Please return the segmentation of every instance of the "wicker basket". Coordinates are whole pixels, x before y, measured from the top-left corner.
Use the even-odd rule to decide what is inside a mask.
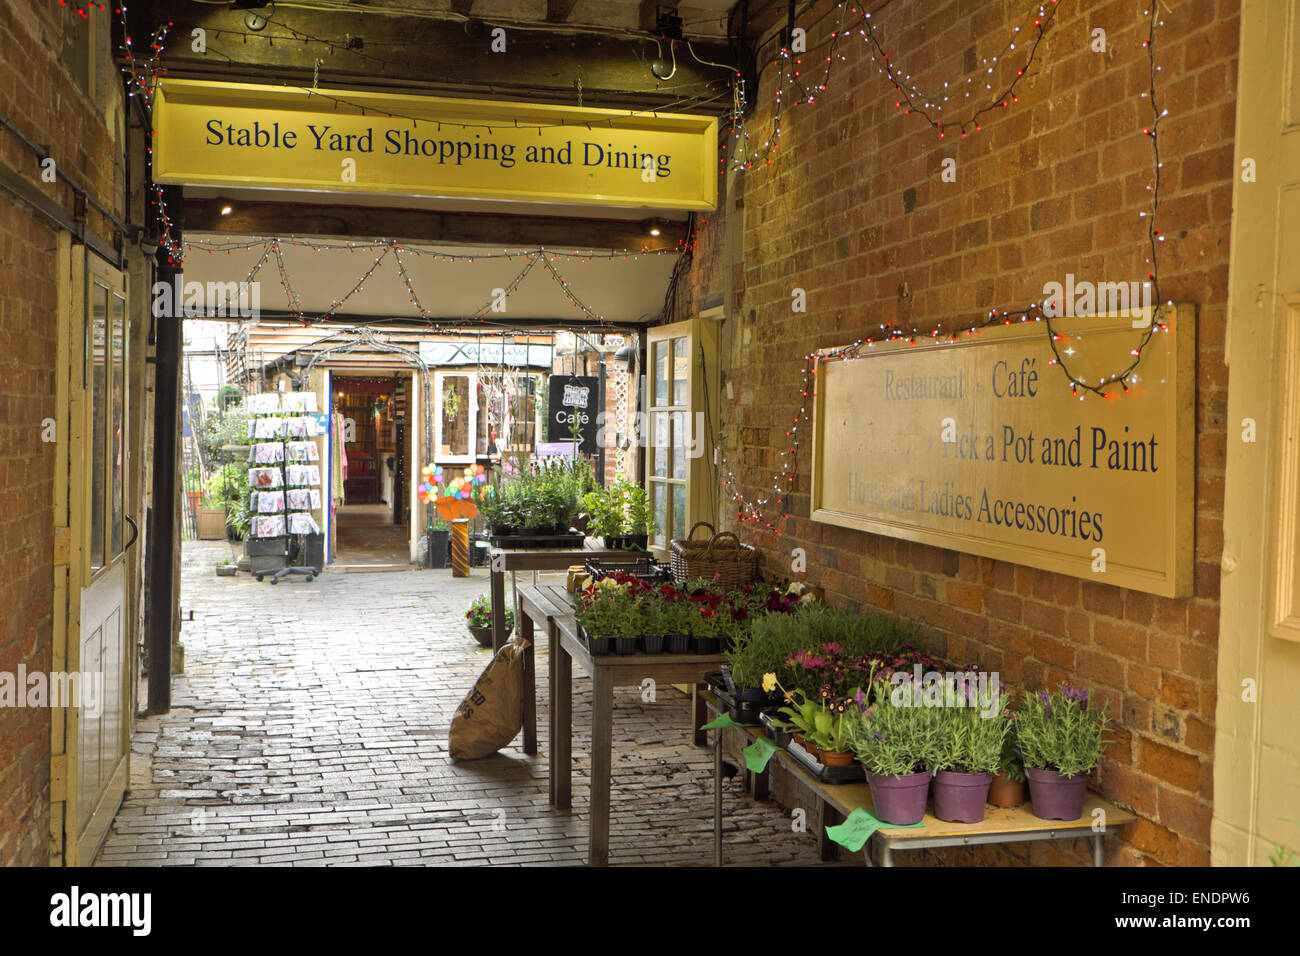
[[[673,539],[670,543],[672,575],[676,583],[699,579],[716,582],[726,589],[738,588],[755,580],[758,574],[758,553],[755,548],[741,543],[735,535],[729,532],[715,533],[713,526],[705,522],[698,522],[693,526],[685,539]],[[695,539],[695,532],[703,526],[712,534],[708,539]]]

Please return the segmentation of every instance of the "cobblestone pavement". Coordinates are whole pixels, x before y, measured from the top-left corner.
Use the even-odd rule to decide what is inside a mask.
[[[186,673],[175,678],[171,713],[140,719],[133,738],[131,787],[97,862],[102,865],[333,865],[582,864],[587,850],[590,684],[575,667],[573,813],[562,813],[547,806],[546,647],[538,646],[539,755],[528,757],[517,742],[485,760],[453,763],[446,755],[446,735],[454,710],[490,657],[464,632],[463,611],[474,596],[487,591],[487,571],[477,568],[469,579],[453,579],[448,571],[327,573],[311,583],[293,577],[273,586],[249,577],[217,578],[212,566],[228,552],[224,543],[185,543],[182,599]],[[660,688],[655,703],[642,703],[638,688],[616,690],[610,861],[614,864],[708,865],[712,857],[712,750],[690,744],[690,701],[672,688]],[[726,784],[724,842],[728,864],[817,864],[813,837],[794,833],[781,807],[749,799],[737,778]]]

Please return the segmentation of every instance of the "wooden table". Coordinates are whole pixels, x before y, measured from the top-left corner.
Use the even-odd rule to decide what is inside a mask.
[[[919,849],[1063,839],[1091,838],[1093,866],[1104,866],[1104,837],[1112,828],[1135,822],[1136,816],[1089,791],[1085,796],[1082,816],[1076,821],[1044,820],[1033,815],[1028,803],[1016,808],[987,807],[984,819],[977,823],[955,823],[940,820],[933,815],[933,803],[928,804],[922,828],[889,828],[877,830],[862,850],[867,865],[872,865],[870,849],[874,842],[880,850],[880,866],[893,866],[893,852]],[[841,822],[856,809],[874,810],[867,782],[831,785],[818,780],[783,749],[771,756],[810,789],[830,812],[825,814],[819,838],[824,859],[831,858],[831,851],[839,848],[826,836],[824,828]],[[715,732],[715,863],[721,866],[721,785],[720,774],[721,730]],[[711,712],[721,712],[722,706],[710,692],[703,696],[705,705]],[[746,727],[742,730],[751,738],[768,735],[763,727]],[[1098,809],[1105,827],[1101,832],[1092,830]]]
[[[505,645],[508,635],[505,625],[504,577],[506,572],[529,571],[554,571],[567,570],[570,566],[583,564],[594,557],[622,560],[633,560],[638,557],[645,557],[645,553],[590,547],[578,549],[518,549],[492,548],[489,553],[490,587],[494,655]],[[521,621],[521,634],[530,642],[524,657],[525,702],[523,732],[523,749],[526,754],[537,754],[536,730],[535,671],[531,621]]]
[[[640,686],[647,677],[659,684],[687,684],[695,688],[691,730],[696,744],[706,743],[706,735],[697,729],[705,722],[704,696],[699,689],[707,673],[717,670],[725,660],[721,654],[591,655],[578,635],[569,594],[560,586],[523,586],[518,589],[522,613],[530,634],[533,623],[544,623],[550,638],[550,750],[549,757],[550,803],[558,809],[571,809],[572,689],[572,664],[575,660],[592,679],[592,741],[588,864],[605,865],[608,860],[614,686]]]

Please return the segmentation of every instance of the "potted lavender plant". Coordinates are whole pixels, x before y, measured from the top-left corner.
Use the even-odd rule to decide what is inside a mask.
[[[1063,685],[1060,690],[1050,693],[1043,691],[1027,696],[1017,713],[1015,722],[1016,735],[1028,780],[1032,810],[1041,819],[1076,820],[1080,818],[1089,775],[1099,760],[1109,722],[1104,704],[1100,709],[1090,705],[1088,690]]]
[[[1006,716],[1007,695],[988,691],[981,694],[974,681],[949,677],[945,695],[945,706],[937,709],[938,717],[932,763],[935,774],[933,786],[935,816],[944,821],[974,823],[983,819],[991,782],[1001,763],[1004,743],[1010,732],[1010,722]]]
[[[875,816],[883,822],[899,826],[909,826],[924,819],[931,775],[931,761],[935,746],[936,730],[935,708],[913,706],[891,702],[890,695],[881,695],[868,709],[849,720],[849,740],[859,760],[866,768]]]

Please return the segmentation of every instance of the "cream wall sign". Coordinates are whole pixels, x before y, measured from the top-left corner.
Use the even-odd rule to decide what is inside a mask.
[[[1149,344],[1128,393],[1117,387],[1108,398],[1075,396],[1056,367],[1040,322],[991,327],[959,342],[885,342],[846,358],[829,349],[817,362],[811,514],[815,520],[1168,596],[1191,594],[1194,556],[1195,332],[1193,307],[1162,308],[1155,321],[1168,325]],[[1142,333],[1129,319],[1098,316],[1054,321],[1079,375],[1092,382],[1126,365]]]
[[[154,180],[159,183],[571,203],[650,209],[711,210],[716,206],[717,118],[703,116],[334,90],[314,96],[309,90],[249,84],[165,79],[158,84],[154,108]]]

